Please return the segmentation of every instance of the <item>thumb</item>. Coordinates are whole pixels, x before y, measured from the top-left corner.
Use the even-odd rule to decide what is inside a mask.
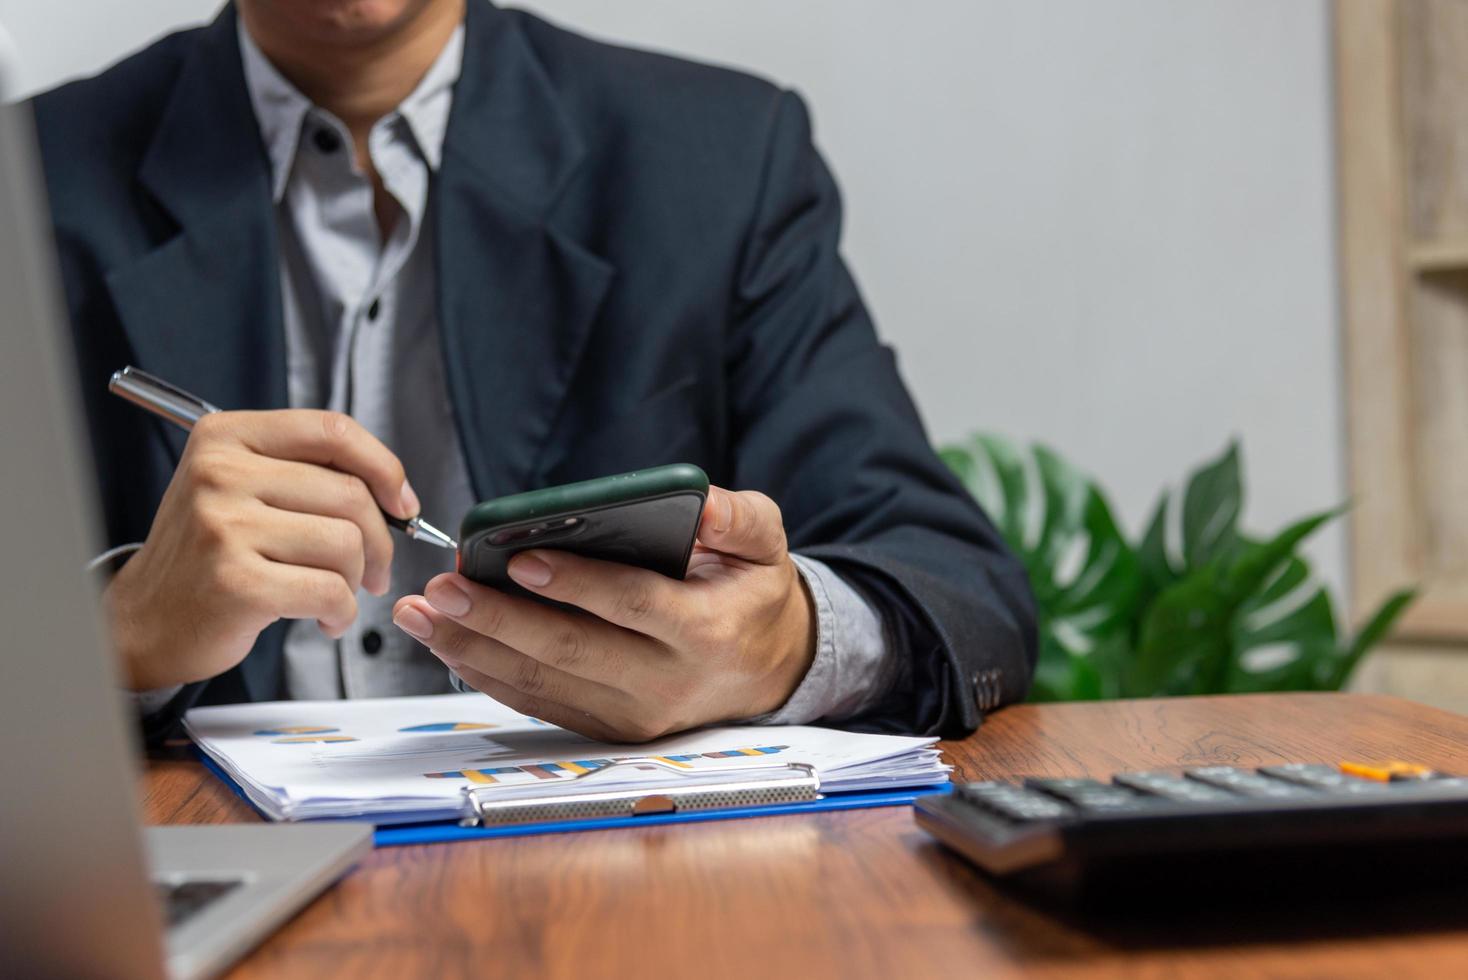
[[[780,509],[768,496],[755,491],[733,492],[711,485],[700,525],[698,539],[704,546],[726,554],[762,564],[775,564],[785,559],[787,545]]]

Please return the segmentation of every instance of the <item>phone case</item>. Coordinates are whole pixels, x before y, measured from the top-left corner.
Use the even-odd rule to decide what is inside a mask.
[[[506,566],[515,553],[534,548],[550,548],[646,568],[679,580],[685,575],[708,490],[708,478],[700,468],[691,464],[673,464],[513,495],[479,503],[466,514],[460,529],[459,571],[471,580],[518,593],[522,591],[507,577]]]

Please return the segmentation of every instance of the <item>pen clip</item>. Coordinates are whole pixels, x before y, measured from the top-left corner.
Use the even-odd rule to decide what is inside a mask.
[[[158,413],[186,429],[191,429],[203,416],[221,411],[218,407],[157,377],[130,366],[113,373],[108,385],[109,391],[135,404]]]

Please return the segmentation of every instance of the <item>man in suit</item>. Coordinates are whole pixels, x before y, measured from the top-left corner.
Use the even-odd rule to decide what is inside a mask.
[[[208,27],[171,36],[99,76],[38,97],[34,107],[111,543],[139,543],[105,591],[119,654],[149,735],[165,734],[191,704],[238,700],[435,693],[466,685],[534,715],[600,738],[638,740],[718,721],[833,722],[866,729],[962,733],[986,711],[1023,695],[1035,662],[1033,614],[1025,576],[983,515],[930,450],[913,406],[838,254],[839,201],[797,97],[748,76],[598,43],[480,0],[236,0]],[[557,606],[502,594],[454,575],[442,551],[392,538],[379,512],[449,523],[479,499],[679,460],[700,464],[714,481],[687,581],[555,552],[529,552],[512,562],[512,577]],[[131,362],[228,408],[186,437],[106,398],[106,375]]]

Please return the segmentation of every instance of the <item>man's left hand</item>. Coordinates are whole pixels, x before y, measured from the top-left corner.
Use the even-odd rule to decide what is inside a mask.
[[[700,725],[761,715],[781,707],[806,674],[815,653],[815,617],[809,596],[790,557],[779,508],[758,492],[732,492],[712,487],[706,504],[686,579],[680,582],[651,571],[555,551],[528,551],[513,558],[508,574],[527,591],[580,608],[584,613],[553,608],[474,583],[455,573],[431,579],[423,596],[406,596],[394,606],[394,623],[426,645],[468,685],[521,712],[602,741],[643,741]]]

